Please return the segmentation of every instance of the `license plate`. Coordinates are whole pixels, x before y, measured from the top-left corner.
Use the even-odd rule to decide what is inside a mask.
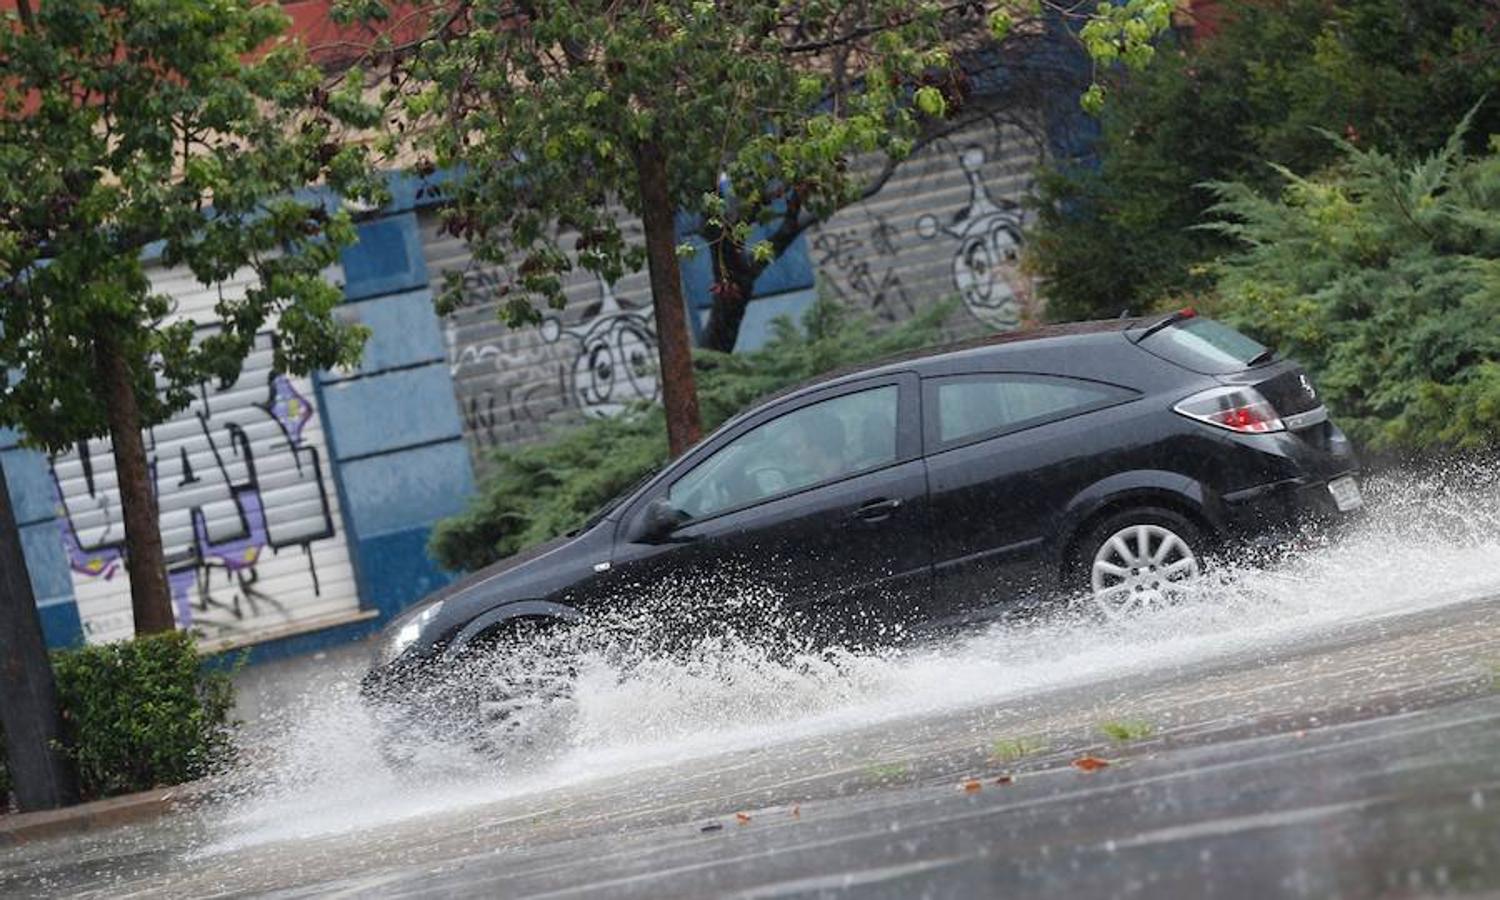
[[[1359,508],[1364,504],[1357,481],[1353,477],[1347,476],[1335,479],[1329,482],[1328,488],[1339,511],[1346,512]]]

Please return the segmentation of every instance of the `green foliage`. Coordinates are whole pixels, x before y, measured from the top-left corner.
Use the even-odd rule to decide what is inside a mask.
[[[865,767],[864,772],[871,779],[882,782],[894,781],[906,778],[911,772],[910,764],[900,761],[895,762],[871,764]]]
[[[1128,720],[1111,720],[1101,723],[1098,727],[1100,732],[1110,739],[1118,743],[1126,743],[1144,739],[1150,737],[1155,731],[1154,727],[1148,722],[1141,720]]]
[[[275,365],[294,372],[357,361],[366,332],[333,316],[342,292],[322,275],[355,236],[348,212],[292,196],[309,184],[322,183],[343,196],[379,201],[383,191],[360,148],[341,146],[341,129],[377,125],[379,110],[360,101],[358,78],[330,91],[300,46],[280,39],[289,19],[277,5],[251,0],[70,0],[27,4],[0,13],[0,368],[10,373],[0,397],[0,424],[20,427],[30,442],[54,450],[108,432],[104,391],[98,389],[102,348],[129,361],[144,425],[155,424],[187,404],[201,382],[235,379],[257,335],[276,319]],[[173,316],[172,299],[152,292],[140,256],[155,241],[164,265],[186,265],[203,284],[212,284],[248,268],[256,274],[245,298],[221,302],[212,321],[194,322]]]
[[[78,770],[82,798],[86,800],[185,782],[203,776],[230,759],[233,751],[230,715],[233,704],[233,688],[229,673],[205,671],[190,634],[170,631],[126,641],[57,652],[53,659],[69,752]]]
[[[1231,247],[1223,235],[1194,229],[1215,199],[1202,183],[1237,180],[1267,191],[1279,187],[1279,178],[1266,159],[1305,173],[1337,160],[1337,152],[1317,129],[1331,130],[1363,147],[1377,147],[1409,159],[1440,149],[1455,121],[1489,93],[1477,116],[1468,149],[1481,149],[1486,135],[1500,130],[1500,34],[1493,0],[1432,0],[1415,9],[1405,0],[1226,0],[1218,5],[1222,30],[1195,43],[1173,40],[1162,43],[1151,67],[1106,82],[1108,101],[1100,115],[1097,169],[1058,159],[1039,180],[1036,223],[1028,242],[1029,263],[1046,285],[1048,318],[1062,320],[1117,316],[1124,308],[1139,313],[1212,289],[1211,260]]]
[[[1029,756],[1044,752],[1049,749],[1045,742],[1039,739],[1026,737],[1006,738],[996,740],[992,746],[991,756],[1001,762],[1015,762]]]
[[[579,526],[593,511],[665,463],[668,458],[661,408],[652,406],[614,418],[594,420],[563,431],[544,443],[495,451],[489,469],[465,513],[438,523],[428,549],[448,569],[472,570]],[[761,350],[737,355],[701,351],[696,360],[700,402],[705,425],[712,429],[762,396],[838,368],[934,343],[954,304],[937,304],[894,328],[878,331],[864,318],[822,299],[806,312],[801,331],[785,320],[778,322],[773,338]]]
[[[1223,262],[1219,284],[1221,316],[1313,369],[1326,399],[1351,435],[1375,448],[1399,450],[1492,448],[1500,444],[1500,173],[1500,139],[1493,136],[1487,153],[1471,156],[1464,152],[1465,122],[1440,151],[1413,165],[1336,139],[1341,163],[1322,174],[1303,178],[1281,168],[1287,187],[1269,197],[1244,184],[1216,184],[1218,231],[1244,248]]]
[[[666,156],[669,202],[687,221],[700,221],[715,253],[748,251],[753,226],[784,222],[773,252],[783,252],[798,229],[861,196],[871,167],[850,164],[858,157],[905,158],[926,124],[950,114],[967,88],[959,57],[1015,36],[1040,33],[1044,15],[1067,15],[1090,20],[1085,45],[1102,59],[1140,62],[1150,54],[1149,39],[1167,26],[1174,0],[998,0],[956,4],[931,0],[890,0],[732,3],[680,0],[635,4],[585,0],[517,5],[511,0],[476,0],[461,7],[437,4],[428,35],[386,81],[385,98],[401,107],[419,151],[440,167],[463,165],[445,226],[468,242],[475,257],[510,273],[502,316],[512,324],[539,320],[541,305],[561,306],[563,276],[577,265],[611,282],[644,264],[644,250],[620,226],[622,212],[642,215],[642,159]],[[339,0],[337,11],[347,18],[391,20],[394,4],[368,0]],[[457,302],[462,279],[454,272],[441,305]],[[746,266],[769,263],[765,249]]]

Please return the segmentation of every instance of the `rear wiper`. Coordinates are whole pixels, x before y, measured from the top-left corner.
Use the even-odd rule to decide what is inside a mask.
[[[1179,322],[1197,317],[1196,310],[1190,306],[1176,311],[1148,327],[1137,336],[1133,338],[1134,342],[1139,344],[1147,338],[1156,333]]]

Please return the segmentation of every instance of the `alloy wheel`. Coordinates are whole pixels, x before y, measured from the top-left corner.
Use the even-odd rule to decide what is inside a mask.
[[[1164,605],[1179,598],[1185,583],[1197,577],[1201,571],[1199,561],[1186,541],[1174,531],[1161,525],[1142,523],[1122,527],[1102,543],[1095,554],[1091,568],[1091,583],[1094,602],[1111,618]]]

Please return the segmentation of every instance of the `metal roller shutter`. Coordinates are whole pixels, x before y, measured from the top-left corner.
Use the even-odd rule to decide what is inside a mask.
[[[359,601],[338,507],[326,444],[309,379],[273,375],[270,332],[261,335],[237,382],[219,391],[207,385],[189,408],[146,433],[147,451],[157,487],[162,535],[178,622],[198,629],[210,643],[249,643],[358,617]],[[129,637],[133,631],[128,579],[122,558],[124,537],[111,443],[100,439],[51,460],[62,515],[59,520],[86,637],[93,643]],[[208,321],[221,293],[243,292],[243,279],[206,289],[187,272],[158,269],[150,273],[156,289],[176,299],[176,316]]]

